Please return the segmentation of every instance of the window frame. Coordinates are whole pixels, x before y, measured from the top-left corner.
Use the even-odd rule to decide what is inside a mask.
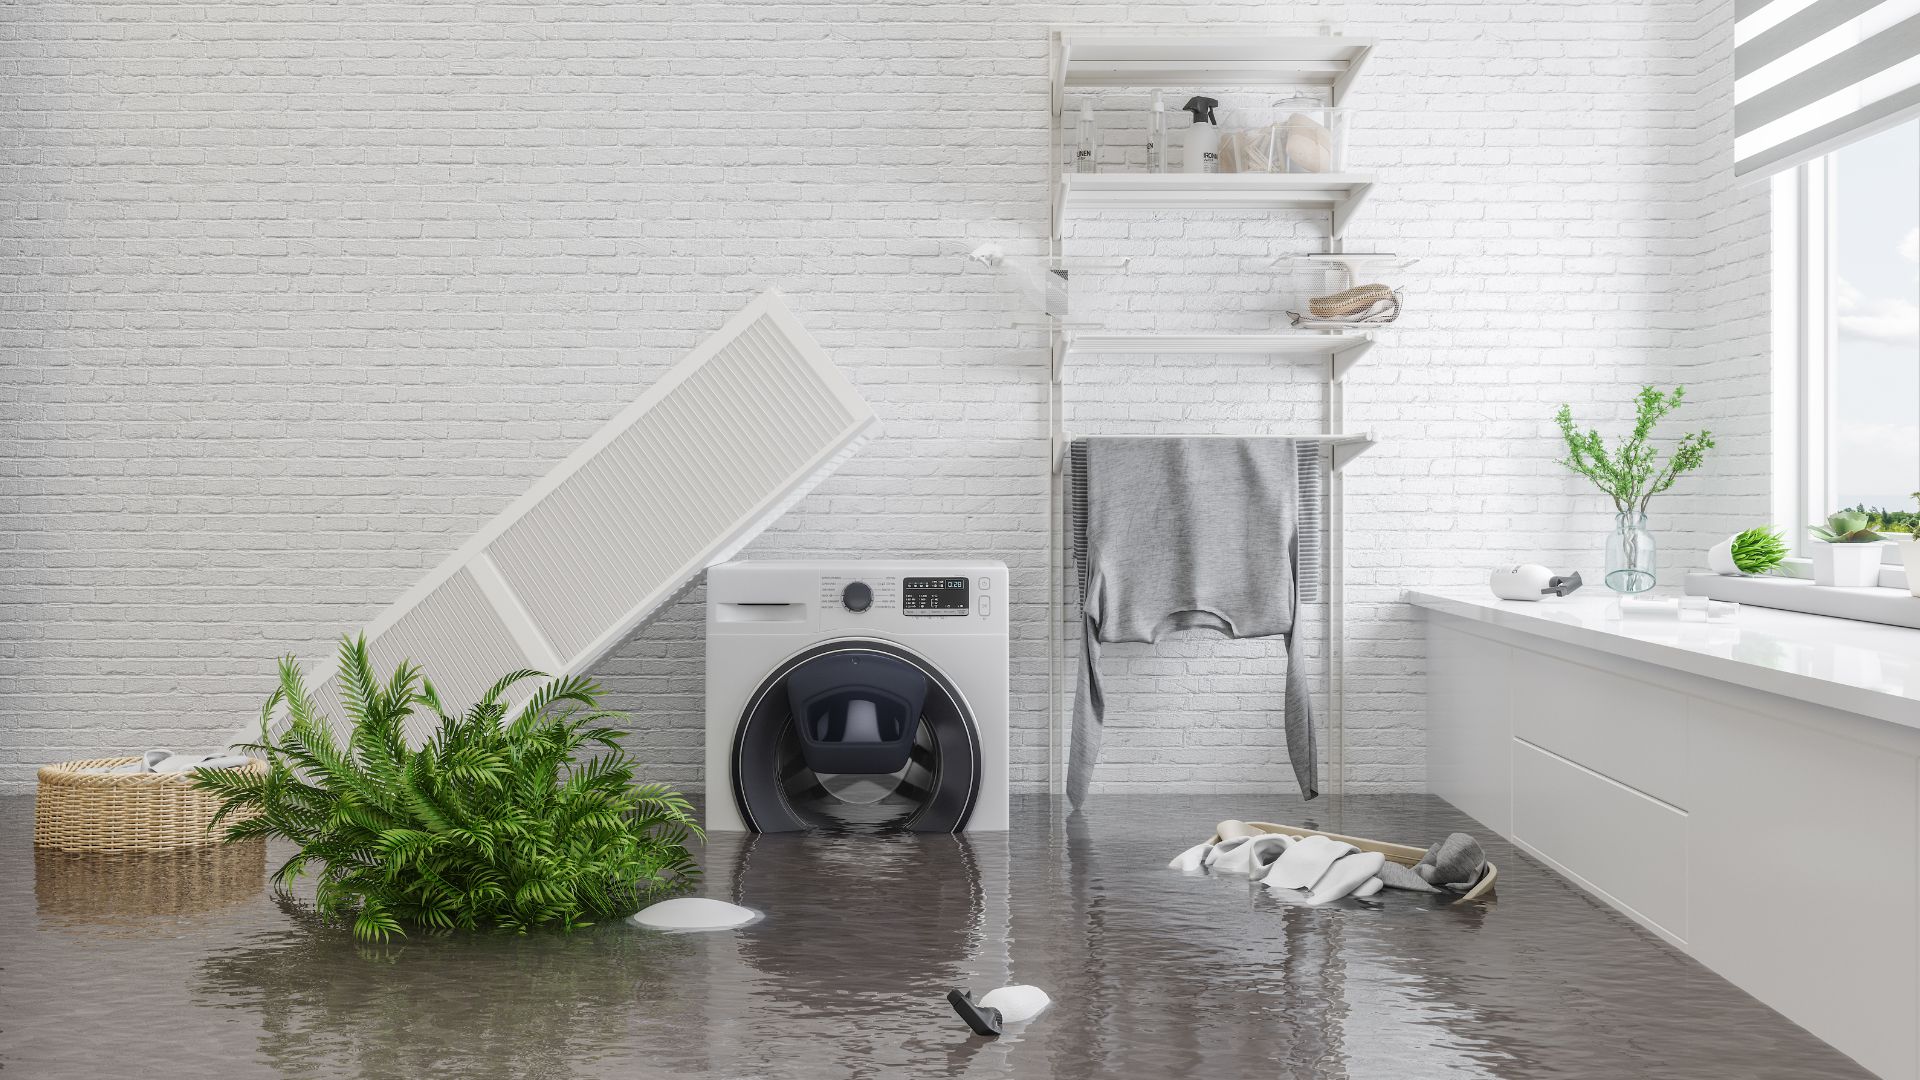
[[[1771,177],[1771,286],[1772,336],[1771,518],[1786,531],[1791,554],[1782,569],[1794,576],[1811,577],[1810,525],[1821,524],[1836,505],[1830,437],[1834,358],[1840,353],[1833,292],[1836,245],[1833,156],[1827,154]],[[1896,571],[1898,581],[1905,581],[1898,549],[1890,545],[1883,552],[1883,565]]]
[[[1838,345],[1831,318],[1832,210],[1829,194],[1831,171],[1829,158],[1822,157],[1775,175],[1772,180],[1773,394],[1771,516],[1785,528],[1794,556],[1807,558],[1808,526],[1823,514],[1831,486],[1828,440],[1829,359]]]

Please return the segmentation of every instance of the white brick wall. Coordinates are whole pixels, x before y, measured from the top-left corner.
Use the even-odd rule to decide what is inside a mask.
[[[887,420],[890,432],[755,545],[752,555],[943,553],[1004,558],[1015,585],[1016,782],[1045,778],[1047,355],[1039,334],[1009,328],[1005,294],[959,255],[985,239],[1037,252],[1047,229],[1046,25],[1076,21],[1345,27],[1385,39],[1354,100],[1367,110],[1352,157],[1383,180],[1351,243],[1425,258],[1415,311],[1351,381],[1350,415],[1384,441],[1350,473],[1349,763],[1362,788],[1420,786],[1422,647],[1396,592],[1407,582],[1475,583],[1490,562],[1524,557],[1596,570],[1601,504],[1554,468],[1549,414],[1565,398],[1588,416],[1618,415],[1633,384],[1687,376],[1738,439],[1661,540],[1681,550],[1764,502],[1764,241],[1759,197],[1728,194],[1726,4],[984,3],[309,5],[30,1],[11,11],[0,50],[0,423],[0,787],[24,791],[38,762],[112,751],[211,744],[258,708],[278,653],[312,656],[390,601],[755,292],[776,283]],[[1116,652],[1115,725],[1102,787],[1286,787],[1271,707],[1281,672],[1272,646],[1192,640]],[[1311,430],[1318,400],[1296,371],[1241,357],[1198,367],[1113,357],[1072,372],[1069,420],[1078,429]],[[698,786],[701,653],[698,592],[601,667],[658,778]],[[1202,215],[1104,218],[1075,234],[1083,245],[1134,249],[1156,272],[1217,271],[1302,235],[1297,219]]]

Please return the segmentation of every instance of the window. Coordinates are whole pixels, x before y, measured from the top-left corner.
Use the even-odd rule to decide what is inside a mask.
[[[1913,493],[1920,490],[1920,121],[1908,121],[1780,176],[1775,185],[1776,311],[1786,315],[1777,324],[1776,355],[1788,359],[1776,376],[1776,398],[1792,411],[1776,417],[1776,515],[1804,546],[1806,525],[1843,506],[1915,510]]]

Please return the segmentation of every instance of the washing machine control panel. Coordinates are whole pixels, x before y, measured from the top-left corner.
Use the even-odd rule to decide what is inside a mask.
[[[819,609],[824,626],[860,627],[907,632],[910,626],[928,630],[977,631],[979,626],[999,621],[999,598],[993,595],[995,577],[961,572],[941,573],[937,565],[929,568],[930,572],[898,574],[886,571],[822,575],[819,581]]]
[[[970,583],[969,577],[905,577],[902,581],[903,613],[910,616],[968,616],[972,611]]]

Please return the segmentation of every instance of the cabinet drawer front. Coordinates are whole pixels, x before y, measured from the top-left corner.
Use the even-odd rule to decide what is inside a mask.
[[[1609,671],[1535,653],[1518,652],[1513,667],[1514,736],[1674,806],[1685,809],[1688,713],[1692,698]]]
[[[1683,943],[1687,933],[1686,813],[1517,738],[1513,746],[1513,836]]]

